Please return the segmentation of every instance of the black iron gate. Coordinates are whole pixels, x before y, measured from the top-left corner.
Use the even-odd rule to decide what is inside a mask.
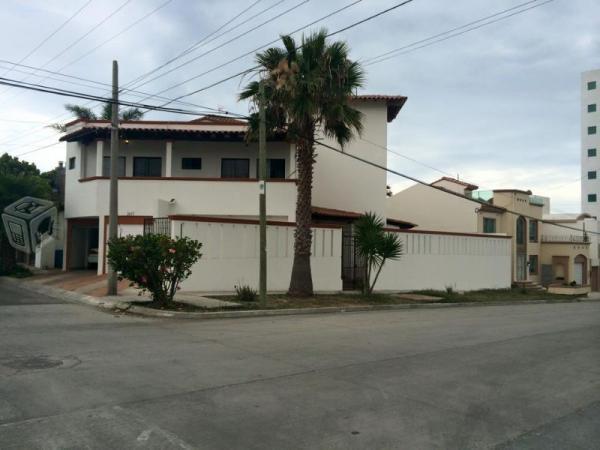
[[[357,248],[352,224],[347,224],[343,226],[342,233],[342,272],[343,290],[358,290],[362,289],[364,278],[364,270],[365,272],[364,259],[359,254]]]
[[[166,217],[161,218],[144,218],[144,227],[143,229],[144,235],[149,234],[161,234],[169,236],[171,235],[170,219]]]

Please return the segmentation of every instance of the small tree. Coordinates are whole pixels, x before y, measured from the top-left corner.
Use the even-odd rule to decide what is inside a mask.
[[[108,245],[108,261],[117,272],[119,280],[126,279],[130,280],[130,285],[139,288],[142,292],[149,291],[152,297],[153,302],[160,306],[165,306],[172,302],[176,292],[181,282],[190,276],[192,265],[202,257],[200,251],[202,244],[186,237],[173,239],[165,235],[153,234],[121,237],[110,241]]]
[[[370,295],[373,291],[375,285],[385,262],[391,259],[399,259],[403,253],[403,245],[398,235],[392,232],[385,232],[384,223],[382,219],[372,212],[367,212],[356,221],[355,226],[356,233],[355,238],[356,245],[360,256],[364,258],[365,265],[363,289],[363,293]],[[375,271],[375,276],[371,284],[371,276]]]

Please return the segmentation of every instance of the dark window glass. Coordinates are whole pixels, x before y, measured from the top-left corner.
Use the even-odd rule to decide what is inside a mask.
[[[133,167],[133,176],[142,177],[161,177],[162,171],[162,158],[158,157],[135,157]]]
[[[249,159],[236,159],[226,158],[221,160],[221,178],[249,178]]]
[[[68,166],[69,170],[75,169],[76,159],[75,157],[70,157],[72,158],[69,158]]]
[[[588,171],[588,179],[596,179],[597,177],[597,172],[595,171]]]
[[[595,202],[597,201],[597,197],[596,194],[588,194],[587,198],[588,200],[588,202]]]
[[[285,159],[275,159],[267,158],[267,179],[280,178],[286,178],[285,169]],[[259,161],[257,158],[256,173],[256,178],[259,178]]]
[[[588,134],[589,135],[595,135],[597,132],[597,127],[595,126],[590,126],[587,128]]]
[[[587,110],[589,113],[594,112],[596,112],[597,106],[596,108],[596,104],[590,104],[588,105],[587,106]]]
[[[529,274],[536,275],[538,272],[538,256],[536,255],[529,255]]]
[[[202,162],[201,158],[182,158],[181,163],[181,169],[184,170],[201,170],[202,168]]]
[[[597,148],[589,148],[587,151],[588,158],[589,157],[596,157],[597,152],[596,149]]]
[[[538,242],[538,221],[536,220],[530,220],[529,223],[529,241],[532,242]]]
[[[117,177],[126,177],[126,157],[118,157],[118,164]],[[103,161],[102,176],[106,177],[110,176],[110,163],[111,157],[103,157]]]
[[[522,217],[517,218],[516,229],[516,236],[517,244],[520,245],[525,244],[526,221],[526,219]]]
[[[596,81],[591,81],[587,83],[587,89],[590,90],[595,90],[596,88]]]
[[[484,217],[483,220],[483,232],[486,233],[495,233],[496,231],[496,219],[494,218],[488,218]]]

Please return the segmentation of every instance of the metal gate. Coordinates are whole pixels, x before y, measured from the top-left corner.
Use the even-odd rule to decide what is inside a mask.
[[[362,289],[364,278],[364,273],[365,269],[364,260],[359,254],[357,248],[352,224],[343,225],[342,234],[342,272],[343,290],[358,290]]]
[[[167,216],[162,218],[144,218],[144,225],[143,229],[144,235],[149,234],[161,234],[169,236],[171,235],[170,224],[170,220]]]

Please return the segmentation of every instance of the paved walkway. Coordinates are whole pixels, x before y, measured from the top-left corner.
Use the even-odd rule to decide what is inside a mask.
[[[586,303],[464,308],[225,320],[210,322],[150,319],[111,314],[21,291],[0,282],[0,449],[128,448],[171,449],[472,449],[495,448],[520,449],[596,449],[600,440],[600,303]]]
[[[23,279],[22,283],[34,283],[41,286],[45,286],[62,289],[84,295],[101,298],[105,298],[116,301],[129,302],[137,302],[150,301],[150,297],[147,293],[142,295],[138,295],[139,290],[129,286],[129,280],[123,280],[118,283],[118,297],[107,296],[107,275],[102,275],[98,276],[95,271],[73,271],[65,272],[58,270],[47,271],[41,272],[32,277]],[[176,295],[176,301],[207,309],[216,309],[231,306],[236,306],[236,303],[219,300],[205,297],[202,293],[196,292],[178,292]]]

